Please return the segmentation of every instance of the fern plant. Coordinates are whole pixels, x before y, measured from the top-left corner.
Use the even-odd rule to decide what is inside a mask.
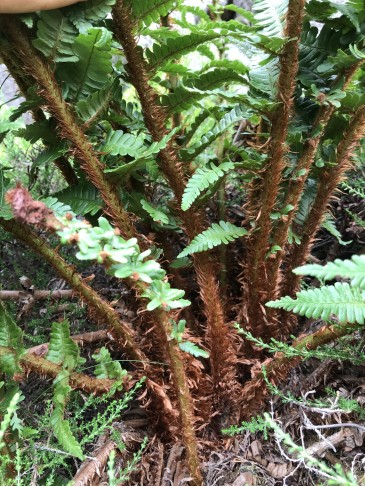
[[[337,318],[340,323],[363,324],[365,316],[365,300],[364,296],[365,274],[365,257],[362,255],[354,255],[351,260],[337,260],[328,263],[324,266],[316,264],[305,265],[294,270],[296,274],[313,276],[323,280],[332,280],[337,277],[351,279],[351,283],[343,282],[337,282],[333,285],[312,289],[303,290],[297,293],[295,299],[288,297],[283,297],[277,301],[272,301],[267,303],[268,307],[283,309],[287,311],[292,311],[300,315],[304,315],[308,318],[319,318],[325,321],[329,321]]]
[[[236,321],[256,339],[289,339],[297,320],[281,312],[285,308],[323,319],[338,318],[340,324],[294,342],[295,349],[314,346],[353,332],[364,320],[361,279],[350,274],[354,264],[359,271],[360,260],[353,259],[347,276],[354,281],[301,292],[294,302],[300,276],[290,271],[305,264],[318,230],[328,216],[328,203],[356,156],[361,158],[365,131],[365,109],[363,92],[363,4],[356,0],[345,6],[324,0],[254,1],[251,13],[232,5],[227,7],[245,19],[224,21],[223,8],[216,2],[204,9],[184,1],[90,0],[58,11],[38,12],[24,16],[0,16],[0,54],[24,99],[1,128],[1,138],[19,136],[33,144],[42,144],[41,153],[32,161],[30,173],[36,178],[38,167],[57,167],[63,179],[62,190],[31,194],[22,187],[13,187],[8,165],[0,167],[0,226],[40,255],[84,301],[92,318],[107,329],[121,358],[136,363],[129,374],[136,380],[145,373],[147,412],[168,442],[180,438],[185,444],[187,469],[195,484],[203,484],[197,441],[204,427],[216,435],[220,421],[246,419],[262,408],[267,389],[260,373],[244,383],[239,362],[259,359],[231,322]],[[3,314],[0,357],[1,370],[10,378],[28,369],[54,378],[53,427],[59,442],[79,458],[83,455],[67,431],[66,406],[73,389],[99,391],[126,376],[117,364],[107,365],[107,349],[95,354],[99,378],[76,372],[79,358],[65,327],[54,328],[48,359],[33,356],[22,343],[22,331]],[[124,320],[55,248],[53,232],[61,243],[77,245],[77,260],[101,264],[113,278],[122,279],[139,317],[132,325]],[[291,367],[300,360],[275,357],[267,371],[283,381]],[[30,110],[34,122],[19,130],[17,120]],[[54,342],[60,354],[52,361]],[[289,296],[267,307],[267,303],[283,296]]]

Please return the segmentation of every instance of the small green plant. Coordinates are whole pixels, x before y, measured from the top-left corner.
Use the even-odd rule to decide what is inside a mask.
[[[273,430],[277,438],[279,445],[282,441],[287,446],[292,455],[291,460],[294,462],[302,462],[306,468],[316,475],[325,479],[328,485],[337,486],[337,485],[350,486],[358,486],[356,479],[351,472],[344,471],[341,465],[337,464],[332,468],[324,462],[317,459],[307,452],[305,448],[296,444],[292,439],[289,434],[285,433],[269,414],[265,413],[264,416],[267,426]]]
[[[243,421],[240,426],[232,426],[227,429],[223,429],[222,432],[223,433],[231,436],[243,433],[244,432],[248,432],[252,434],[259,432],[262,432],[264,440],[268,440],[268,425],[266,420],[262,416],[258,416],[251,419],[251,421]]]

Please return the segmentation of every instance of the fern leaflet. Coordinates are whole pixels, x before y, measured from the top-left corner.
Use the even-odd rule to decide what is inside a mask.
[[[23,351],[22,332],[6,309],[4,304],[0,300],[0,347],[10,348],[10,349],[0,354],[0,371],[11,376],[15,373],[21,371],[18,362],[19,358]]]
[[[351,279],[351,285],[354,287],[358,287],[365,288],[365,255],[353,255],[351,260],[344,260],[336,259],[334,262],[330,262],[323,266],[316,264],[311,264],[302,266],[294,270],[294,273],[301,275],[310,275],[325,280],[331,280],[339,276]]]
[[[89,183],[83,183],[75,186],[71,186],[55,194],[55,195],[59,201],[70,206],[75,214],[84,216],[86,214],[95,215],[101,209],[102,201],[97,189]]]
[[[200,194],[203,191],[215,183],[222,178],[223,178],[226,173],[234,168],[234,164],[230,162],[225,162],[217,166],[211,164],[206,167],[198,168],[188,182],[183,195],[181,209],[184,211],[188,210]]]
[[[37,24],[37,39],[33,40],[33,45],[40,51],[50,60],[56,62],[77,62],[80,58],[74,53],[73,46],[77,35],[77,31],[70,21],[58,10],[40,12],[40,19]]]
[[[60,373],[59,373],[54,381],[54,393],[53,397],[54,409],[51,415],[50,420],[54,434],[58,441],[65,451],[73,455],[81,460],[84,458],[82,450],[80,445],[75,438],[71,430],[69,422],[64,419],[64,413],[71,390],[72,390],[68,383],[69,379],[69,371],[64,370]]]
[[[265,304],[269,307],[283,309],[310,318],[321,319],[328,322],[335,315],[340,322],[345,322],[363,324],[365,317],[365,301],[363,292],[358,288],[352,287],[347,283],[338,282],[331,286],[326,286],[319,288],[304,290],[296,294],[296,300],[289,297],[284,297],[277,301],[272,301]]]
[[[78,346],[75,343],[70,337],[69,324],[67,320],[64,321],[52,323],[51,335],[47,357],[48,360],[58,364],[63,364],[69,369],[73,369],[79,363],[84,361],[84,359],[80,358]]]
[[[213,222],[212,226],[195,237],[191,242],[176,258],[181,258],[194,253],[206,251],[222,244],[226,244],[234,240],[247,234],[247,231],[243,228],[238,227],[228,222],[220,221],[219,224]]]

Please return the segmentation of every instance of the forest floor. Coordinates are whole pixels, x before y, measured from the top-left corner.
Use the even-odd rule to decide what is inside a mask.
[[[280,396],[272,396],[267,409],[281,425],[281,428],[312,455],[332,467],[339,463],[347,470],[355,473],[360,485],[365,483],[365,364],[356,366],[349,361],[309,359],[293,370],[288,381],[280,388]],[[313,485],[326,484],[326,479],[317,475],[315,466],[311,467],[286,450],[270,430],[266,433],[246,431],[235,437],[225,437],[218,444],[206,439],[200,442],[201,454],[204,459],[203,468],[206,486],[303,485]],[[138,434],[149,436],[149,442],[137,467],[128,484],[132,485],[165,486],[189,484],[182,460],[183,450],[180,444],[169,446],[160,442],[154,432],[148,428],[146,414],[137,399],[119,420],[132,428],[138,429]],[[31,304],[25,299],[22,303],[11,302],[12,311],[17,315],[17,321],[24,330],[26,346],[31,347],[49,341],[50,322],[69,318],[73,335],[97,329],[87,317],[86,309],[78,302],[67,300],[56,302],[39,301]],[[365,251],[365,230],[358,221],[365,218],[365,201],[351,195],[344,194],[333,202],[333,213],[344,244],[324,230],[320,235],[312,252],[313,260],[323,264],[336,258],[346,258]],[[19,278],[23,275],[28,277],[36,289],[43,290],[66,289],[65,284],[49,267],[7,234],[1,233],[0,258],[2,265],[0,276],[0,289],[5,290],[20,290]],[[83,277],[94,276],[92,286],[114,305],[124,319],[133,322],[138,316],[129,299],[128,292],[117,280],[106,276],[100,268],[84,266]],[[22,386],[24,394],[27,398],[22,411],[23,419],[31,421],[36,411],[42,412],[40,394],[46,394],[50,383],[32,375]],[[342,398],[350,399],[358,404],[358,413],[345,413],[340,406]],[[302,333],[316,330],[322,322],[303,322]],[[85,358],[90,357],[100,344],[96,343],[84,349]],[[363,336],[355,334],[348,342],[364,346]],[[313,405],[314,400],[323,400],[329,405],[322,409]],[[108,484],[106,474],[102,475],[94,484]],[[72,258],[72,250],[66,249],[67,259]],[[282,398],[290,394],[296,398],[287,400]],[[304,402],[303,398],[312,400],[312,406]],[[357,215],[359,219],[356,223],[350,213]],[[319,426],[331,426],[327,428],[316,428]],[[112,343],[109,351],[113,354]]]

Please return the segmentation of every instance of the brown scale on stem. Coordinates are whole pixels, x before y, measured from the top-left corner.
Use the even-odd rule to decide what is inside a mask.
[[[350,121],[349,126],[337,147],[337,153],[335,163],[329,167],[321,170],[318,183],[317,194],[310,212],[304,224],[301,228],[296,228],[296,231],[301,239],[300,245],[294,247],[288,258],[286,271],[288,276],[282,287],[282,295],[292,295],[298,287],[299,277],[291,272],[293,269],[301,265],[306,261],[316,234],[323,220],[327,206],[336,188],[343,178],[345,174],[351,167],[351,159],[361,140],[365,134],[365,106],[362,106],[355,112]]]
[[[37,85],[41,96],[45,99],[49,111],[57,121],[61,137],[68,139],[73,146],[73,151],[81,166],[90,181],[98,188],[105,204],[105,209],[125,238],[137,237],[143,245],[145,241],[136,233],[131,217],[122,206],[117,189],[107,181],[103,171],[103,167],[98,158],[91,144],[78,124],[71,108],[63,99],[61,90],[56,81],[50,67],[32,46],[19,20],[11,16],[0,16],[0,25],[18,58],[22,63],[27,74],[33,78]]]
[[[195,268],[207,319],[207,337],[210,347],[212,375],[216,396],[225,403],[230,402],[232,407],[235,401],[235,364],[234,359],[235,353],[232,342],[232,332],[225,323],[224,314],[215,269],[210,256],[206,253],[199,253],[194,256],[194,262]],[[166,114],[163,109],[158,103],[157,93],[149,84],[149,69],[138,47],[133,33],[135,26],[129,7],[122,1],[117,1],[113,11],[113,15],[116,35],[123,48],[131,81],[138,93],[146,125],[154,141],[160,141],[166,134]],[[179,205],[186,185],[186,178],[172,139],[168,144],[166,148],[160,151],[158,158],[159,165],[172,190]],[[184,229],[190,240],[207,228],[202,211],[192,208],[185,212],[179,210],[179,215],[182,220]]]
[[[288,150],[286,143],[288,128],[293,105],[293,98],[295,86],[295,79],[298,69],[299,40],[301,32],[305,4],[305,0],[291,0],[289,4],[286,22],[285,36],[288,40],[284,46],[280,59],[280,71],[278,79],[278,91],[277,98],[278,106],[271,119],[271,128],[268,149],[268,161],[260,184],[255,190],[255,199],[250,199],[248,212],[253,216],[256,228],[248,242],[247,281],[247,296],[249,300],[247,307],[248,322],[247,327],[257,336],[264,335],[268,336],[274,333],[276,326],[274,321],[267,319],[263,304],[267,300],[268,274],[268,268],[271,260],[266,258],[270,248],[270,237],[272,230],[272,224],[270,216],[275,206],[279,192],[282,173],[286,165],[285,158]]]
[[[278,222],[274,232],[273,239],[276,245],[284,248],[286,243],[290,227],[294,219],[299,203],[301,196],[318,148],[326,128],[336,108],[332,104],[328,103],[321,106],[312,127],[311,133],[304,145],[303,151],[297,163],[295,171],[297,175],[293,175],[290,180],[287,187],[284,198],[283,207],[292,206],[294,209]],[[274,300],[279,292],[283,279],[280,269],[284,254],[283,250],[277,252],[273,257],[268,268],[268,300]],[[362,61],[352,66],[339,75],[333,83],[333,87],[337,90],[340,86],[344,91],[362,62]]]

